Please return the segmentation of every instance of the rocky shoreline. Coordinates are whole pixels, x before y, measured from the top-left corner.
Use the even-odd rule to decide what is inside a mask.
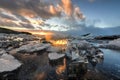
[[[2,44],[3,45],[3,42],[4,42],[5,45],[10,45],[5,47],[3,46],[0,47],[0,49],[5,51],[6,53],[7,55],[11,55],[12,56],[22,64],[17,68],[13,69],[12,71],[8,71],[0,72],[0,79],[3,80],[10,79],[15,80],[13,79],[22,80],[53,80],[49,78],[52,76],[54,79],[55,80],[59,80],[57,79],[61,76],[59,75],[57,75],[55,71],[56,68],[51,66],[49,63],[48,53],[49,54],[51,52],[61,52],[61,49],[59,48],[57,48],[48,43],[40,43],[39,39],[36,37],[31,35],[21,34],[9,34],[13,37],[16,37],[11,39],[13,40],[9,40],[7,37],[2,43],[2,40],[0,44],[0,45]],[[86,74],[80,79],[82,79],[91,80],[89,79],[98,80],[102,80],[104,79],[109,80],[109,78],[105,76],[105,75],[100,72],[97,72],[91,68],[88,68],[88,70]],[[15,39],[17,38],[22,39],[22,40],[15,42]],[[83,46],[82,48],[88,45],[90,43],[86,43],[88,44],[84,46],[85,45],[79,44]],[[4,54],[6,54],[3,51],[0,55],[0,57]],[[18,35],[22,35],[22,37],[20,36]],[[92,75],[90,74],[94,74],[94,76]],[[1,35],[3,35],[3,32],[2,34],[0,34]],[[12,66],[16,67],[13,65],[12,65]],[[12,62],[14,61],[9,61]],[[0,65],[2,65],[1,63]],[[15,46],[16,45],[18,46]],[[14,77],[15,76],[17,77]]]

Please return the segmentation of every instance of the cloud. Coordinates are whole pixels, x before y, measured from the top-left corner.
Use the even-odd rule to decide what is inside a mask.
[[[32,17],[35,16],[40,16],[45,18],[46,16],[46,18],[52,15],[47,11],[47,6],[48,8],[47,3],[43,3],[39,1],[41,0],[0,0],[0,7],[9,11],[12,13],[15,13],[26,16],[27,15],[31,17],[32,15]]]
[[[4,14],[5,13],[0,13],[0,18],[4,18],[10,20],[18,20],[16,18],[10,15]]]
[[[65,14],[69,15],[67,16],[72,16],[73,12],[73,6],[71,0],[61,0],[63,9],[64,9]]]
[[[11,12],[11,13],[15,13],[19,14],[23,16],[34,17],[39,16],[43,18],[48,18],[56,16],[62,16],[62,14],[64,14],[70,17],[73,16],[74,12],[76,7],[73,5],[71,0],[56,0],[56,2],[53,1],[55,0],[50,0],[53,2],[51,2],[48,0],[0,0],[0,7]],[[80,12],[76,14],[83,16],[81,15],[82,13]]]
[[[6,24],[10,24],[10,26],[14,26],[30,28],[34,28],[36,29],[43,26],[40,25],[42,25],[46,22],[43,20],[51,20],[57,17],[58,19],[59,17],[58,22],[62,24],[58,25],[60,26],[63,24],[67,25],[68,26],[63,26],[63,28],[67,28],[66,27],[70,29],[70,28],[74,28],[70,26],[76,26],[77,22],[77,21],[85,19],[84,15],[80,10],[80,8],[75,6],[76,5],[72,4],[72,1],[70,0],[55,0],[57,1],[51,0],[0,0],[0,14],[1,18],[0,16],[1,21],[0,25],[5,26],[5,25],[9,26],[9,25]],[[42,24],[41,22],[42,19]],[[59,20],[60,19],[62,20]],[[70,25],[71,24],[73,25]]]

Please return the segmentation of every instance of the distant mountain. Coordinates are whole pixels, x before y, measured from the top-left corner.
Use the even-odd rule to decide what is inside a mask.
[[[0,33],[13,34],[29,34],[31,33],[24,32],[20,32],[8,29],[4,28],[1,28],[0,26]]]
[[[90,33],[94,35],[94,36],[103,35],[120,35],[120,26],[116,27],[108,28],[103,28],[89,27],[84,27],[81,29],[77,28],[76,30],[71,30],[64,32],[72,35],[76,35],[74,36],[78,35],[76,36],[81,35],[88,33]]]

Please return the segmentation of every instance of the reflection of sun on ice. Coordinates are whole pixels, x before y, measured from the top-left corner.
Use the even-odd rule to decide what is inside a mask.
[[[48,31],[41,31],[43,30],[36,32],[38,31],[33,31],[29,32],[32,33],[34,35],[38,35],[41,36],[39,37],[44,36],[47,41],[51,40],[51,39],[53,35],[53,33]]]
[[[64,65],[59,65],[56,69],[56,73],[59,74],[63,73],[65,71],[66,67],[66,59],[64,57],[63,64]]]
[[[51,43],[53,43],[53,45],[58,46],[62,45],[60,46],[64,45],[63,46],[67,44],[67,40],[66,39],[63,39],[59,40],[50,40]]]
[[[35,31],[29,32],[32,33],[34,35],[39,35],[39,37],[41,37],[45,38],[45,40],[51,43],[55,46],[65,46],[67,43],[67,39],[63,38],[59,38],[59,37],[58,35],[56,39],[56,34],[52,32],[48,31],[41,31],[43,30],[37,32]]]

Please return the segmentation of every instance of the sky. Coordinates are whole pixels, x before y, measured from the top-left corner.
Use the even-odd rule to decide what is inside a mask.
[[[0,0],[0,26],[4,27],[17,28],[37,29],[50,30],[60,31],[77,30],[97,30],[97,28],[104,28],[102,29],[109,28],[113,28],[120,27],[120,0]],[[93,29],[90,29],[91,28]]]
[[[120,26],[120,0],[72,0],[74,4],[75,4],[79,6],[81,10],[89,21],[93,21],[93,24],[95,20],[95,27],[99,27],[103,28],[108,27],[113,27]]]

